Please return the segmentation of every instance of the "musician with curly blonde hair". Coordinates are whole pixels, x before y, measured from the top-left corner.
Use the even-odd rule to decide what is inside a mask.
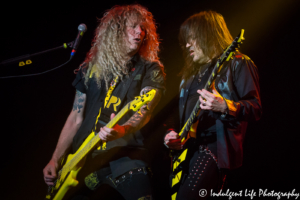
[[[85,63],[88,63],[89,69],[94,71],[97,78],[98,85],[103,78],[108,84],[108,75],[113,74],[114,76],[121,75],[127,75],[129,70],[125,67],[128,60],[128,53],[124,54],[124,52],[131,52],[124,38],[126,35],[126,28],[132,19],[142,23],[142,27],[146,34],[139,49],[138,52],[140,56],[146,60],[153,62],[157,62],[160,64],[158,56],[159,46],[158,36],[156,32],[156,26],[152,14],[141,6],[137,5],[134,5],[130,7],[115,7],[108,12],[105,13],[103,18],[100,19],[100,23],[96,30],[92,47],[86,58]]]
[[[55,150],[51,159],[43,171],[46,184],[52,186],[57,177],[57,171],[61,168],[60,161],[70,152],[75,153],[89,135],[94,133],[100,137],[100,143],[87,157],[86,162],[78,177],[81,187],[76,187],[77,192],[70,199],[152,199],[148,154],[144,141],[150,134],[141,128],[149,122],[152,113],[159,101],[162,93],[165,89],[165,75],[163,66],[158,58],[159,46],[159,40],[153,15],[143,6],[135,4],[133,5],[115,6],[106,12],[99,22],[91,48],[80,68],[73,83],[76,93],[73,108],[63,128]],[[112,129],[105,126],[120,110],[137,96],[144,94],[151,90],[155,90],[156,94],[154,98],[147,106],[143,106],[139,112],[130,111],[120,119],[118,123]],[[135,191],[131,192],[134,187]]]

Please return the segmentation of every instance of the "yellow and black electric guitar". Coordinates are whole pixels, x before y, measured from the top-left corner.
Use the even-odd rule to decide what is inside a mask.
[[[179,189],[181,179],[187,169],[188,164],[189,160],[188,158],[189,156],[188,151],[189,153],[189,147],[193,145],[193,140],[187,138],[189,130],[195,132],[196,126],[197,128],[198,121],[195,122],[196,118],[200,112],[200,103],[199,98],[190,116],[181,130],[179,134],[181,141],[185,143],[183,150],[176,153],[176,155],[173,155],[172,178],[172,186],[171,193],[172,200],[176,199],[178,189]],[[212,84],[215,79],[216,75],[221,69],[222,64],[226,61],[229,61],[242,43],[244,32],[243,28],[239,35],[235,39],[225,50],[220,57],[215,65],[213,70],[204,88],[204,89],[208,90],[211,88]]]
[[[46,199],[53,200],[61,200],[65,195],[69,189],[78,185],[79,182],[76,179],[78,173],[82,168],[84,164],[87,154],[91,152],[97,145],[101,140],[98,135],[92,132],[86,139],[76,152],[77,153],[68,155],[67,159],[64,166],[62,168],[58,173],[58,177],[55,182],[54,186],[49,186],[47,196],[46,194]],[[137,111],[144,105],[151,101],[154,97],[156,93],[156,90],[152,90],[147,93],[141,96],[136,97],[133,101],[129,102],[105,127],[111,128],[130,110]]]

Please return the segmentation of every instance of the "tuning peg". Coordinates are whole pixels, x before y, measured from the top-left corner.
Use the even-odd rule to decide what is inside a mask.
[[[150,110],[148,106],[148,103],[144,109],[145,110],[149,111]]]

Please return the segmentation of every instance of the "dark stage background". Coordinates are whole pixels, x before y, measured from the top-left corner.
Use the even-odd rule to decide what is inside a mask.
[[[130,1],[112,0],[110,1],[80,1],[63,6],[61,2],[46,1],[37,3],[8,1],[2,6],[1,19],[1,47],[0,61],[53,48],[74,40],[77,34],[77,28],[80,23],[85,23],[88,29],[83,38],[74,59],[64,67],[43,75],[20,78],[0,79],[1,89],[1,169],[0,173],[1,183],[1,199],[43,199],[47,188],[43,180],[42,170],[51,157],[61,130],[72,107],[75,91],[71,84],[75,76],[73,72],[84,59],[85,55],[89,49],[97,23],[97,18],[101,18],[105,10],[117,4],[130,4],[136,2],[146,6],[153,14],[156,20],[161,40],[161,48],[160,57],[165,66],[167,77],[167,92],[156,112],[153,136],[155,140],[152,151],[155,156],[153,168],[156,192],[160,194],[158,199],[168,199],[168,191],[167,180],[169,165],[167,153],[162,144],[163,127],[159,122],[166,117],[165,108],[177,93],[180,79],[177,75],[183,65],[183,60],[177,38],[180,24],[189,16],[205,9],[215,10],[223,15],[231,33],[235,37],[241,29],[245,29],[245,41],[241,48],[242,52],[246,54],[255,62],[259,69],[263,112],[263,118],[249,127],[245,143],[244,166],[233,176],[229,186],[231,190],[235,191],[248,189],[265,189],[286,192],[294,190],[300,193],[299,182],[299,132],[297,124],[299,117],[298,83],[299,35],[299,1],[286,0],[238,1],[196,0],[172,1]],[[16,64],[1,66],[0,77],[40,72],[60,65],[69,59],[70,50],[61,49],[54,52],[31,58],[33,64],[20,67]]]

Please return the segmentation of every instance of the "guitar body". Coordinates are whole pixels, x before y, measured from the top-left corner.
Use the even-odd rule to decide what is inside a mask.
[[[181,168],[179,167],[181,163],[183,163],[186,159],[186,157],[188,149],[185,149],[175,161],[173,164],[173,171],[176,171],[174,170]],[[182,174],[182,170],[181,170],[175,174],[174,175],[172,179],[172,187],[178,183],[181,179]]]
[[[61,186],[60,188],[53,199],[54,200],[62,200],[65,195],[66,195],[67,191],[69,191],[72,187],[76,187],[79,183],[76,179],[78,173],[81,168],[81,167],[76,170],[71,170],[69,174],[64,182]]]
[[[53,200],[62,200],[65,195],[72,187],[76,187],[79,183],[76,179],[78,173],[82,168],[85,162],[85,159],[84,159],[81,161],[74,167],[73,168],[66,177],[64,181],[63,179],[62,181],[63,177],[59,180],[56,183],[55,188],[59,190],[58,191],[53,198]],[[72,160],[72,159],[76,157],[76,156],[95,136],[94,132],[92,132],[86,139],[82,144],[78,150],[73,154],[69,154],[65,163],[65,165],[68,165]]]
[[[61,170],[58,173],[58,177],[55,182],[53,186],[48,186],[48,192],[45,199],[52,200],[62,200],[70,189],[76,187],[80,182],[76,179],[79,172],[83,167],[87,156],[93,149],[95,149],[100,142],[100,138],[97,134],[96,136],[94,131],[92,131],[79,148],[76,153],[68,155],[65,163]],[[135,99],[127,104],[105,127],[113,128],[122,117],[130,110],[134,111],[134,112],[138,111],[141,107],[151,101],[154,97],[156,93],[156,90],[152,90],[147,93],[138,97],[135,97]],[[104,149],[106,148],[106,142],[103,142],[101,147]]]

